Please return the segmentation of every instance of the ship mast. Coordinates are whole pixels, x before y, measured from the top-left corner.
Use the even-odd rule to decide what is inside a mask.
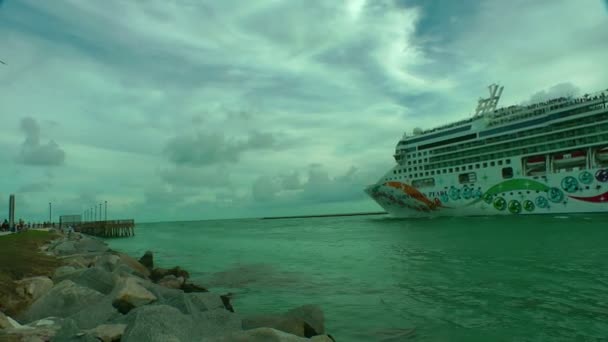
[[[480,98],[478,101],[478,105],[475,112],[474,117],[475,118],[482,116],[487,113],[494,111],[496,108],[501,95],[504,88],[504,86],[500,86],[496,84],[491,84],[488,88],[491,95],[487,98]]]

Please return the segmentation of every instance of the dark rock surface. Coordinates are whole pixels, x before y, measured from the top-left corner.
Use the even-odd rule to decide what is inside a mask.
[[[144,266],[151,272],[153,271],[154,267],[154,260],[153,253],[150,251],[146,251],[144,255],[139,259],[139,262]]]

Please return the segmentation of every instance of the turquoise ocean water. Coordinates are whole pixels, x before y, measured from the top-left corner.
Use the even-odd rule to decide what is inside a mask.
[[[148,250],[154,251],[157,265],[168,266],[180,265],[190,271],[193,279],[214,291],[235,293],[234,309],[243,314],[279,312],[307,303],[320,304],[325,312],[327,330],[340,341],[608,341],[608,215],[579,216],[528,216],[422,219],[414,220],[393,219],[383,216],[267,220],[232,220],[138,224],[136,237],[109,240],[111,247],[138,257]]]

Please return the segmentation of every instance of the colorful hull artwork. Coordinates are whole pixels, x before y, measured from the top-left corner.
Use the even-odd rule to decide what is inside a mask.
[[[487,181],[461,185],[448,184],[444,181],[449,177],[437,179],[444,185],[419,189],[400,181],[391,181],[370,186],[366,189],[367,193],[390,214],[399,217],[458,216],[485,215],[506,215],[608,212],[608,169],[593,169],[550,174],[545,177],[521,177],[493,182]]]

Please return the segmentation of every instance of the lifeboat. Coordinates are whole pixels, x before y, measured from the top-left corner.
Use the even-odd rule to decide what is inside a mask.
[[[608,146],[604,147],[605,148],[600,149],[596,152],[596,156],[599,161],[608,161]]]
[[[586,151],[573,151],[566,153],[559,153],[554,155],[554,165],[559,166],[577,164],[584,163],[586,160]]]
[[[531,156],[526,159],[526,165],[531,168],[536,168],[540,166],[544,166],[545,162],[545,157],[543,156]]]

